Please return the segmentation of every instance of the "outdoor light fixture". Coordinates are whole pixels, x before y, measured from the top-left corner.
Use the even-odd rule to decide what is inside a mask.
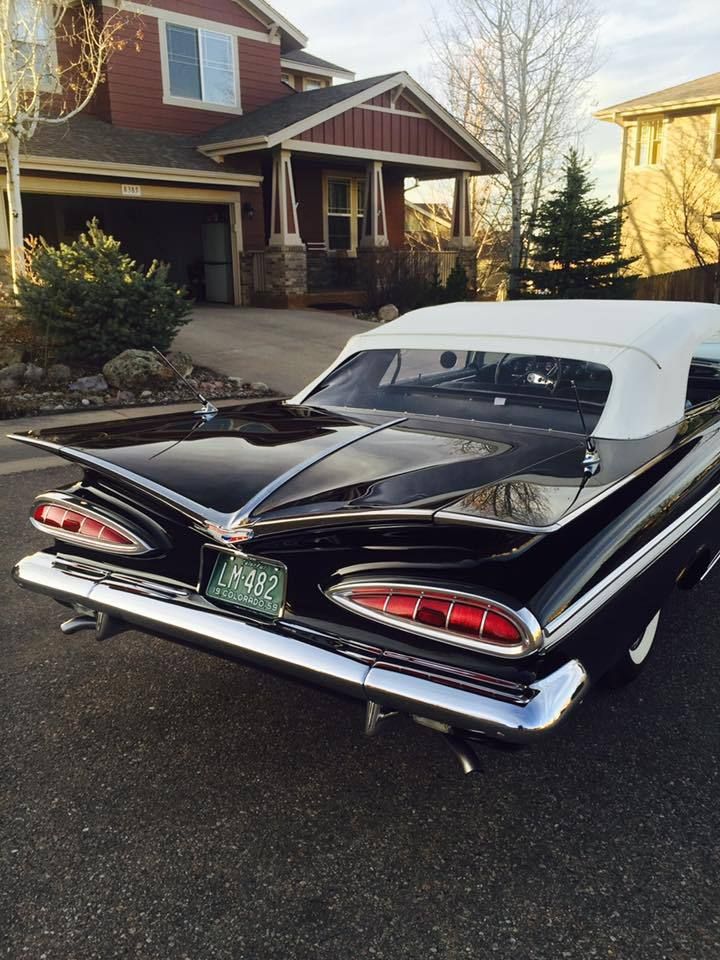
[[[247,201],[242,204],[242,213],[248,220],[252,220],[254,218],[255,212],[253,205]]]

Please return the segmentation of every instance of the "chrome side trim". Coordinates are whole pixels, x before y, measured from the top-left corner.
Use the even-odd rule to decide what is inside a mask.
[[[275,493],[288,483],[313,466],[332,456],[337,452],[369,437],[406,421],[408,417],[401,417],[367,429],[352,438],[343,438],[332,447],[322,450],[286,471],[265,486],[232,515],[226,526],[231,530],[236,526],[246,526],[252,513]]]
[[[386,626],[438,641],[444,644],[484,653],[503,659],[515,659],[527,656],[542,647],[543,635],[541,626],[531,612],[525,608],[515,609],[489,597],[427,584],[403,583],[394,581],[346,580],[327,589],[325,593],[329,599],[357,615],[379,622]],[[376,588],[383,591],[398,592],[405,590],[422,591],[434,594],[444,594],[448,600],[466,600],[486,606],[486,613],[494,610],[511,620],[519,630],[523,638],[522,642],[511,646],[503,646],[486,641],[452,634],[417,622],[404,621],[383,611],[370,609],[354,602],[346,594],[357,588]]]
[[[112,573],[97,581],[75,573],[70,565],[60,566],[51,554],[39,553],[20,560],[12,574],[20,586],[81,607],[86,616],[95,611],[112,617],[115,621],[179,640],[372,702],[387,710],[398,709],[411,715],[447,723],[457,729],[520,742],[531,741],[555,728],[580,701],[588,685],[588,676],[579,661],[570,661],[543,679],[523,685],[429,661],[390,654],[378,649],[355,652],[344,649],[339,637],[334,645],[320,646],[323,639],[307,630],[295,630],[292,624],[261,625],[224,614],[202,597],[189,591],[186,600],[154,595],[142,589],[143,582],[121,584]]]
[[[94,521],[115,530],[133,541],[132,545],[116,544],[110,543],[52,526],[37,520],[31,515],[30,522],[38,531],[57,540],[88,547],[99,552],[120,555],[140,556],[160,549],[159,545],[153,547],[138,532],[135,524],[115,515],[110,511],[88,505],[81,498],[60,492],[50,492],[36,497],[34,503],[38,506],[48,503],[68,510],[74,510]]]
[[[560,521],[545,526],[517,523],[472,515],[450,510],[439,510],[433,516],[433,520],[457,524],[469,524],[483,527],[535,534],[544,534],[560,530],[562,525]]]
[[[615,570],[546,624],[544,630],[546,637],[545,648],[552,647],[585,621],[611,597],[668,550],[687,533],[700,523],[720,502],[720,484],[709,492],[644,546],[621,564]]]
[[[298,516],[256,521],[252,525],[252,529],[258,534],[264,531],[272,532],[295,528],[299,525],[310,527],[317,525],[343,525],[347,523],[371,521],[408,520],[420,520],[431,522],[433,518],[433,511],[421,508],[380,508],[375,510],[355,510],[351,509],[321,514],[306,514]]]

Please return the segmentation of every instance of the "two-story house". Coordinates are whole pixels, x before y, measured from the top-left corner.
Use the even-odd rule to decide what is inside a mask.
[[[623,234],[624,255],[639,257],[634,269],[642,275],[656,275],[718,261],[720,226],[710,218],[720,209],[720,72],[614,105],[595,113],[596,118],[618,124],[622,129],[620,203],[629,203]]]
[[[424,179],[456,178],[452,233],[454,248],[472,265],[468,178],[499,172],[500,162],[404,71],[356,80],[351,71],[308,53],[306,36],[263,0],[158,0],[152,5],[129,4],[142,20],[143,40],[114,54],[105,81],[87,111],[59,127],[42,127],[26,145],[21,167],[26,232],[54,241],[75,237],[93,215],[142,263],[156,257],[171,263],[175,281],[188,285],[196,297],[216,302],[289,304],[306,303],[333,284],[333,266],[404,247],[404,180],[409,177]],[[103,0],[102,15],[110,15],[114,0]]]

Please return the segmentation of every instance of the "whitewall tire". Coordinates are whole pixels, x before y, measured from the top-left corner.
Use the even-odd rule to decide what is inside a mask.
[[[632,681],[638,676],[654,649],[661,614],[659,610],[646,627],[627,649],[617,663],[608,673],[606,679],[611,686],[622,686]]]

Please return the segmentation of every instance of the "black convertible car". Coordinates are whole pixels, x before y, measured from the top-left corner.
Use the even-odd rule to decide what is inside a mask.
[[[420,310],[352,339],[334,365],[295,398],[179,414],[15,436],[83,466],[83,480],[37,498],[31,522],[53,539],[46,549],[19,561],[13,574],[22,587],[50,595],[71,611],[64,633],[93,628],[99,640],[135,628],[300,679],[364,701],[368,734],[399,713],[444,734],[467,771],[476,765],[471,740],[530,741],[554,729],[600,678],[626,683],[642,669],[653,647],[663,602],[674,587],[692,588],[708,574],[720,552],[720,308],[705,304],[558,301],[499,304],[459,304]]]

